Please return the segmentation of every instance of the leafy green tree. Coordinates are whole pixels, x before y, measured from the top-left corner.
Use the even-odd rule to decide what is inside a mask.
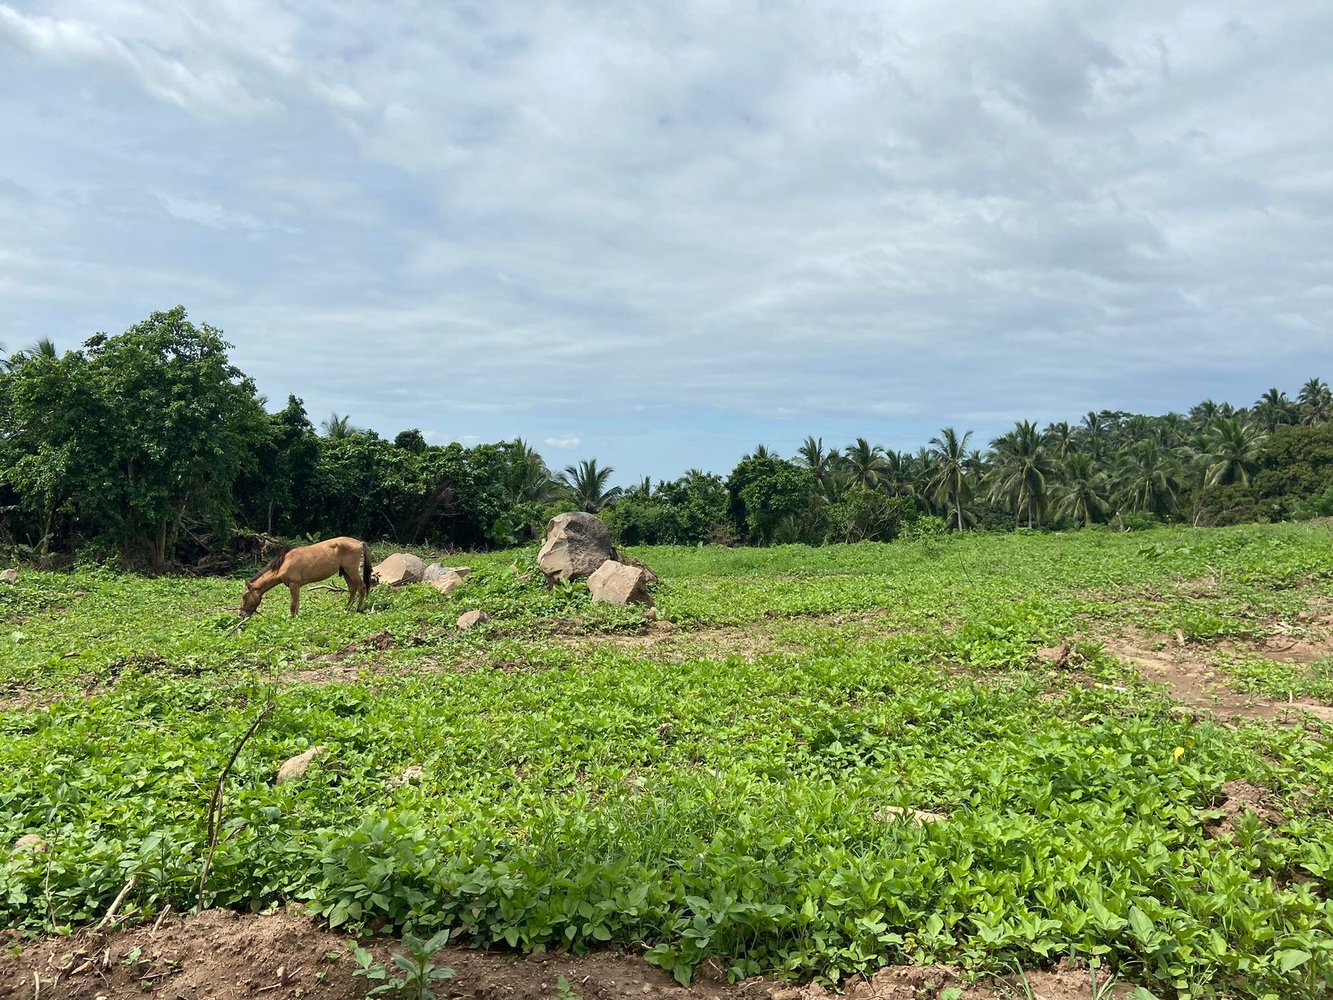
[[[774,457],[753,455],[740,462],[727,479],[728,503],[728,516],[736,536],[754,544],[768,544],[774,541],[780,524],[787,521],[801,529],[810,517],[817,487],[813,471],[806,467]]]
[[[1265,439],[1260,450],[1258,468],[1253,477],[1253,488],[1258,499],[1266,503],[1268,509],[1281,516],[1306,507],[1312,499],[1321,496],[1333,483],[1333,422],[1312,426],[1283,426]]]
[[[399,432],[395,437],[393,443],[395,448],[411,452],[415,454],[421,454],[425,452],[428,446],[424,436],[419,429],[414,428]]]
[[[915,513],[914,506],[908,498],[891,496],[882,491],[857,484],[849,488],[838,502],[828,507],[827,518],[829,526],[827,540],[848,543],[867,541],[889,542],[899,536],[904,520]]]
[[[106,436],[113,432],[109,403],[84,352],[74,350],[61,357],[42,352],[16,354],[9,359],[1,385],[2,391],[0,446],[4,459],[4,479],[15,495],[17,508],[34,519],[43,560],[53,551],[58,523],[92,513],[101,484],[107,479]]]
[[[595,459],[581,461],[577,466],[573,465],[566,467],[559,479],[568,491],[572,500],[580,510],[589,513],[598,513],[616,500],[622,492],[620,487],[607,488],[609,480],[614,471],[611,467],[599,468]]]
[[[266,417],[251,380],[228,362],[226,342],[215,328],[190,324],[182,307],[153,315],[118,336],[96,335],[64,359],[40,356],[10,372],[21,383],[28,372],[67,364],[72,374],[70,405],[85,417],[78,427],[30,426],[25,434],[36,448],[68,449],[80,474],[80,492],[74,502],[79,514],[130,553],[141,553],[155,569],[165,568],[184,526],[200,524],[225,535],[234,513],[234,487],[241,473],[252,465],[255,446],[265,438]],[[64,401],[51,397],[47,405],[64,407]]]
[[[728,517],[729,497],[726,484],[720,476],[691,468],[677,480],[660,484],[655,496],[671,506],[679,526],[679,533],[674,541],[679,544],[726,542],[729,538],[727,523]]]
[[[320,486],[319,445],[302,400],[290,395],[284,409],[268,416],[264,432],[254,446],[254,466],[244,471],[238,479],[235,489],[238,511],[247,524],[271,533],[275,531],[294,533],[315,522],[323,502]]]

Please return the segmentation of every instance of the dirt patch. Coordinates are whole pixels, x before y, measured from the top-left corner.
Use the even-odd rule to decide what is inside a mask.
[[[1087,1000],[1095,995],[1110,1000],[1122,1000],[1132,994],[1133,986],[1119,983],[1106,989],[1107,976],[1103,972],[1097,980],[1098,987],[1107,991],[1094,993],[1094,982],[1091,971],[1080,963],[1064,962],[1054,970],[1037,971],[970,984],[961,979],[955,970],[945,966],[895,966],[882,969],[868,977],[857,977],[845,983],[843,995],[848,1000],[922,1000],[939,997],[945,989],[957,989],[961,1000],[993,1000],[1031,997],[1035,1000]],[[768,995],[773,1000],[829,1000],[836,995],[816,984],[772,990]]]
[[[174,1000],[297,1000],[363,1000],[370,982],[356,975],[350,939],[323,929],[297,911],[252,916],[216,910],[185,918],[169,917],[157,928],[147,925],[101,934],[92,931],[30,943],[16,955],[11,946],[0,952],[0,1000],[38,1000],[41,996],[71,1000],[127,1000],[153,996]],[[758,978],[729,986],[719,962],[706,963],[688,990],[638,956],[608,949],[583,956],[556,954],[521,956],[449,946],[434,960],[456,972],[439,993],[462,1000],[553,1000],[561,977],[581,1000],[636,998],[683,1000],[812,1000],[832,995],[818,985],[796,987]],[[869,977],[856,977],[843,984],[851,1000],[926,1000],[953,986],[968,1000],[991,1000],[1025,994],[1021,983],[1002,981],[969,985],[948,967],[887,967]],[[1087,1000],[1091,979],[1088,970],[1065,966],[1025,976],[1033,996],[1049,1000]],[[388,965],[393,943],[381,940],[370,949]],[[11,935],[10,946],[21,943]]]
[[[680,626],[666,620],[649,623],[637,634],[585,635],[561,637],[562,644],[579,648],[612,646],[618,650],[647,658],[675,662],[699,658],[723,658],[733,655],[752,660],[762,656],[794,652],[809,648],[809,638],[784,638],[780,633],[784,627],[814,627],[836,632],[850,629],[860,636],[868,638],[892,636],[896,631],[887,626],[880,611],[771,618],[742,625],[693,627]]]
[[[1123,635],[1103,640],[1104,650],[1136,667],[1145,680],[1164,685],[1175,699],[1193,708],[1208,712],[1224,720],[1245,719],[1261,719],[1299,725],[1304,712],[1322,720],[1333,721],[1333,707],[1303,702],[1275,702],[1237,691],[1228,686],[1225,676],[1211,663],[1212,648],[1203,645],[1182,643],[1180,636],[1172,640],[1157,638],[1134,627],[1127,627]]]
[[[1221,789],[1222,800],[1214,807],[1222,812],[1222,816],[1210,820],[1206,826],[1209,833],[1214,836],[1234,833],[1239,822],[1246,813],[1254,813],[1265,826],[1280,825],[1286,819],[1272,804],[1272,794],[1266,789],[1243,780],[1234,780],[1224,784]]]

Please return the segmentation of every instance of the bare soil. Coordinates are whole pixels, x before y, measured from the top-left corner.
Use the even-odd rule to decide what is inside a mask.
[[[1134,666],[1146,680],[1164,685],[1175,699],[1190,707],[1226,720],[1260,719],[1295,725],[1301,724],[1305,716],[1312,715],[1322,721],[1333,721],[1333,707],[1305,701],[1272,701],[1230,688],[1225,674],[1214,663],[1216,653],[1252,652],[1274,659],[1285,653],[1310,658],[1291,662],[1308,662],[1333,654],[1333,637],[1313,629],[1306,631],[1307,637],[1273,649],[1274,637],[1242,645],[1235,643],[1206,644],[1185,642],[1183,636],[1167,637],[1154,635],[1134,626],[1127,626],[1121,635],[1102,638],[1106,651]]]
[[[1284,821],[1284,816],[1271,804],[1273,797],[1267,789],[1243,780],[1234,780],[1224,784],[1221,790],[1223,798],[1216,807],[1224,815],[1208,824],[1210,834],[1215,835],[1233,833],[1243,816],[1248,813],[1254,813],[1264,825],[1278,825]]]
[[[156,928],[148,924],[104,934],[90,931],[25,944],[12,935],[0,957],[0,1000],[124,1000],[159,997],[169,1000],[298,1000],[362,1000],[372,983],[355,975],[350,939],[324,929],[296,910],[251,916],[215,909],[191,917],[168,917]],[[440,983],[439,995],[462,1000],[555,1000],[560,979],[582,1000],[621,998],[697,1000],[814,1000],[831,995],[820,985],[792,986],[761,979],[728,985],[717,964],[704,967],[688,990],[635,954],[606,950],[583,956],[557,954],[521,956],[449,946],[435,960],[455,971],[455,978]],[[960,987],[966,1000],[988,1000],[1027,995],[1021,983],[995,981],[969,985],[950,967],[889,967],[843,984],[851,1000],[929,1000],[948,987]],[[1091,994],[1091,975],[1085,968],[1065,967],[1027,974],[1027,985],[1040,1000],[1086,1000]],[[388,964],[392,945],[382,939],[370,949]]]

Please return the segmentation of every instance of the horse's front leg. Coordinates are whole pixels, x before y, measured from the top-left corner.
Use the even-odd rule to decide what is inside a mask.
[[[298,613],[300,600],[299,601],[300,587],[298,584],[289,584],[289,588],[291,596],[290,607],[290,613],[291,617],[296,617]]]

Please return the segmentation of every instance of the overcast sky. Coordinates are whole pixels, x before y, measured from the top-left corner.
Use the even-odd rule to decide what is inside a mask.
[[[618,482],[698,466],[724,472],[758,441],[791,455],[805,434],[915,448],[948,423],[989,438],[1019,418],[1074,419],[1089,409],[1179,410],[1204,397],[1247,404],[1271,384],[1294,394],[1307,377],[1333,378],[1333,8],[1329,1],[1221,2],[743,2],[268,3],[260,0],[0,0],[0,340],[10,350],[47,335],[63,348],[176,304],[222,330],[275,409],[296,392],[318,422],[334,409],[386,434],[417,426],[434,442],[528,438],[556,468],[589,455],[616,466]]]

